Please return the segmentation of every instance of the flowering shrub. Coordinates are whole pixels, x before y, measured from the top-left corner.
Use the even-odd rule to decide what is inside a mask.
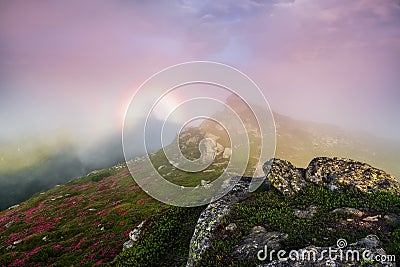
[[[1,233],[0,246],[0,266],[42,266],[46,265],[67,266],[82,266],[105,265],[111,262],[122,250],[122,245],[126,240],[130,229],[158,210],[166,206],[151,199],[143,205],[136,206],[131,199],[146,199],[146,195],[134,182],[125,167],[117,171],[112,168],[106,172],[107,176],[97,181],[92,180],[93,176],[82,177],[55,188],[34,197],[23,203],[17,208],[0,212],[0,229]]]

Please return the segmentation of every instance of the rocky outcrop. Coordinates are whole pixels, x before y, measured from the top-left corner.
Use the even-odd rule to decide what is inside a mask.
[[[309,206],[306,210],[294,209],[293,211],[295,215],[296,216],[300,218],[306,219],[310,219],[316,215],[318,211],[318,207],[314,205]]]
[[[383,171],[373,167],[368,164],[348,159],[320,157],[312,160],[306,170],[306,174],[305,179],[309,182],[326,187],[334,191],[355,187],[365,192],[386,191],[400,195],[400,183],[392,176]]]
[[[370,235],[355,243],[348,245],[344,242],[330,247],[319,247],[311,246],[292,252],[288,252],[286,255],[287,259],[276,260],[271,262],[271,263],[259,265],[258,267],[291,267],[308,266],[323,267],[327,266],[342,267],[346,266],[347,267],[358,266],[395,267],[396,265],[393,261],[392,256],[388,256],[384,249],[382,247],[380,240],[375,235]],[[387,259],[384,261],[380,261],[376,259]],[[294,256],[289,258],[289,253],[290,253]],[[333,252],[331,257],[329,251]],[[373,258],[378,255],[379,258]]]
[[[357,209],[353,208],[345,207],[341,207],[343,208],[339,208],[332,211],[332,213],[336,213],[345,215],[349,215],[358,217],[362,217],[364,214],[363,212]]]
[[[282,243],[287,239],[288,235],[284,233],[276,232],[267,232],[265,228],[261,226],[254,226],[249,235],[244,238],[235,248],[234,253],[233,251],[233,256],[241,260],[254,260],[257,256],[257,252],[261,249],[266,245],[271,249],[278,250],[282,248]]]
[[[304,178],[304,170],[295,167],[289,162],[285,160],[274,158],[264,164],[263,169],[266,175],[267,180],[268,179],[272,186],[285,195],[292,195],[298,192],[307,185],[307,183]]]
[[[123,250],[127,249],[132,247],[134,242],[138,241],[140,235],[145,224],[146,220],[144,221],[143,221],[133,230],[129,233],[129,237],[130,239],[123,244]]]
[[[225,148],[223,154],[223,158],[225,159],[230,158],[232,153],[232,149],[230,148]]]
[[[364,163],[348,159],[320,157],[312,160],[306,169],[295,168],[290,162],[279,159],[273,159],[264,164],[263,168],[267,178],[276,189],[285,195],[294,195],[307,185],[312,184],[322,186],[332,191],[337,192],[352,188],[356,188],[365,192],[369,192],[384,191],[400,195],[400,183],[392,176],[383,171]]]
[[[196,264],[201,258],[204,252],[211,246],[213,241],[212,239],[214,231],[221,221],[222,217],[230,212],[232,205],[247,198],[249,194],[248,188],[251,182],[251,178],[242,177],[230,192],[218,200],[208,205],[206,209],[201,214],[197,222],[190,244],[188,261],[186,267],[195,266]]]
[[[400,192],[400,186],[398,181],[388,174],[367,164],[347,159],[333,158],[315,158],[306,169],[297,168],[287,161],[279,159],[273,159],[264,164],[263,169],[266,175],[263,185],[266,190],[273,188],[284,195],[291,196],[297,193],[307,186],[312,185],[322,186],[337,193],[344,191],[350,188],[356,188],[365,192],[385,191],[397,194]],[[204,253],[213,243],[215,238],[214,233],[224,216],[230,213],[233,204],[242,201],[250,196],[249,189],[251,178],[242,177],[230,192],[218,200],[208,205],[199,218],[190,243],[189,256],[186,266],[196,266],[201,260]],[[250,233],[241,240],[235,247],[231,256],[243,261],[254,259],[259,251],[266,245],[271,249],[280,250],[288,237],[287,234],[274,231],[267,231],[263,226],[255,226]],[[317,258],[322,257],[322,261],[309,263],[300,260],[290,261],[275,261],[262,266],[359,266],[360,261],[331,261],[320,253],[329,248],[310,246],[296,252],[300,254],[306,250],[311,249],[317,253]],[[347,249],[364,251],[369,250],[375,255],[386,255],[378,238],[374,236],[368,236],[358,242],[350,245]],[[357,219],[358,223],[374,217],[374,216],[365,217],[364,212],[353,208],[344,207],[331,211],[333,212],[351,216]],[[295,216],[305,219],[311,219],[318,213],[318,206],[311,206],[304,210],[296,209],[292,210]],[[398,216],[389,214],[384,217],[380,215],[379,220],[383,219],[397,226],[400,221]],[[233,222],[224,228],[226,232],[236,231],[237,225]],[[396,266],[391,263],[378,263],[373,266]],[[334,245],[330,249],[335,249]],[[372,214],[368,212],[367,216]]]

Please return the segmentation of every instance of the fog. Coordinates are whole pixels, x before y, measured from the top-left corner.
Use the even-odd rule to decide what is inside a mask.
[[[398,122],[400,93],[399,87],[400,51],[400,6],[397,0],[374,0],[352,1],[343,0],[273,1],[242,0],[238,1],[177,1],[103,1],[89,2],[71,1],[61,2],[45,1],[35,2],[1,1],[0,6],[0,155],[1,208],[8,205],[7,199],[35,191],[41,183],[30,182],[35,177],[44,177],[43,188],[48,188],[55,184],[84,174],[93,169],[106,167],[123,160],[120,141],[124,115],[130,100],[139,86],[153,74],[171,65],[193,60],[211,60],[231,65],[247,74],[260,88],[274,111],[302,120],[334,124],[353,131],[362,131],[382,139],[400,140],[400,126]],[[33,152],[29,155],[30,160],[22,160],[24,151],[36,151],[47,143],[51,143],[42,160]],[[22,181],[24,186],[17,191],[8,189]]]

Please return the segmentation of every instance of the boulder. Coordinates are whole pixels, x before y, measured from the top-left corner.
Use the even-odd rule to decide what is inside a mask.
[[[230,148],[225,148],[223,154],[223,158],[228,159],[226,158],[230,158],[232,153],[232,149]]]
[[[362,191],[367,192],[385,191],[400,195],[400,183],[392,176],[383,171],[364,163],[348,159],[340,158],[317,157],[311,161],[306,170],[306,180],[309,182],[326,187],[333,191],[341,191],[350,188],[356,188]]]
[[[297,209],[293,210],[293,211],[295,215],[296,216],[300,218],[306,219],[310,219],[316,215],[318,211],[318,207],[313,205],[312,205],[305,210],[301,210]]]
[[[129,233],[129,237],[130,239],[123,244],[123,250],[127,249],[132,247],[134,242],[138,241],[140,235],[142,231],[144,225],[146,221],[147,220],[144,220],[133,230]]]
[[[322,186],[334,192],[341,192],[349,189],[356,188],[364,192],[386,191],[400,196],[400,182],[390,175],[383,171],[364,163],[348,159],[336,158],[319,157],[312,160],[306,169],[297,168],[287,161],[279,159],[272,159],[263,165],[263,169],[266,176],[272,186],[285,195],[291,195],[295,194],[308,185],[311,184]]]
[[[282,243],[287,239],[288,235],[284,233],[276,232],[267,232],[265,228],[261,226],[254,226],[249,235],[244,238],[234,249],[233,256],[241,260],[254,260],[257,256],[258,251],[266,246],[270,249],[278,250],[282,247]]]
[[[309,266],[322,267],[329,266],[342,267],[371,266],[384,267],[382,266],[390,267],[394,267],[396,266],[395,262],[388,260],[384,262],[376,261],[369,258],[373,255],[378,255],[389,258],[382,246],[380,240],[374,235],[370,235],[357,242],[349,245],[344,241],[339,248],[339,244],[329,247],[319,247],[311,246],[292,252],[287,251],[286,257],[288,257],[291,252],[294,259],[296,255],[300,255],[298,259],[276,260],[271,262],[272,263],[258,265],[258,267],[290,267]],[[315,253],[315,262],[312,255],[307,259],[310,252]],[[333,253],[331,258],[329,252],[334,250],[336,250],[337,254]],[[301,255],[306,255],[305,260],[301,259]],[[341,255],[340,251],[342,251],[342,257]],[[337,255],[335,259],[335,255]]]
[[[200,261],[204,253],[213,243],[213,235],[215,230],[220,223],[223,216],[229,213],[232,207],[232,205],[247,198],[249,195],[248,189],[252,178],[241,177],[237,182],[231,191],[216,201],[209,204],[205,210],[200,215],[190,242],[188,262],[186,266],[196,266],[196,263]]]
[[[264,172],[267,178],[270,182],[272,186],[285,195],[292,195],[298,192],[307,185],[304,175],[304,170],[299,169],[294,166],[288,161],[280,159],[274,158],[264,164],[263,167]]]
[[[341,214],[354,216],[358,217],[362,217],[363,216],[363,212],[357,209],[353,208],[346,207],[342,207],[334,210],[330,212],[332,213],[336,213]]]

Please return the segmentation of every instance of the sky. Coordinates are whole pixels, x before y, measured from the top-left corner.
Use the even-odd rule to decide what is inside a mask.
[[[121,131],[124,114],[132,96],[139,86],[153,74],[172,65],[195,60],[209,60],[231,65],[248,75],[260,88],[274,111],[299,119],[333,124],[353,130],[364,131],[383,138],[390,138],[400,141],[399,115],[400,111],[400,3],[396,0],[361,0],[357,1],[339,0],[291,0],[179,1],[0,1],[0,142],[12,142],[39,136],[69,135],[75,140],[94,142],[110,134]]]

